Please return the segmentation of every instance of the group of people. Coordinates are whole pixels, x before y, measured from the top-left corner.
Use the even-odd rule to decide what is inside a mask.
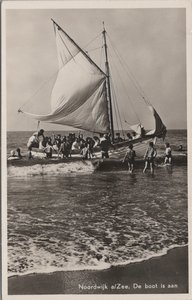
[[[71,157],[72,153],[81,155],[82,159],[90,159],[95,157],[94,150],[95,147],[98,147],[101,152],[101,158],[109,158],[109,149],[114,147],[110,140],[110,136],[106,134],[100,135],[100,137],[97,136],[84,138],[82,133],[78,135],[77,137],[75,133],[70,133],[66,136],[62,136],[59,134],[56,135],[54,134],[50,137],[44,135],[44,130],[40,129],[39,131],[33,133],[33,134],[29,139],[27,144],[28,152],[28,158],[31,159],[32,157],[32,148],[36,148],[40,149],[45,153],[47,158],[51,158],[54,151],[58,156],[62,155],[63,158]],[[152,174],[154,173],[154,160],[157,154],[157,152],[154,146],[153,142],[149,142],[149,145],[144,156],[145,163],[143,172],[144,174],[149,166]],[[130,143],[127,151],[123,160],[123,162],[127,161],[128,165],[128,169],[131,174],[134,169],[136,153],[132,143]],[[172,164],[172,151],[169,143],[165,143],[165,155],[164,164]],[[11,156],[17,156],[18,158],[22,158],[20,149],[19,148],[15,150],[17,151],[11,150]],[[128,132],[127,136],[130,141],[134,138]],[[120,143],[121,136],[117,132],[116,137]]]
[[[138,133],[137,133],[134,131],[130,133],[130,132],[127,133],[125,138],[122,138],[120,135],[120,133],[116,133],[116,136],[114,140],[115,143],[119,143],[124,141],[128,141],[126,140],[130,141],[134,140],[136,138],[141,138],[145,137],[146,132],[143,126],[141,124],[140,128],[140,132]]]
[[[100,147],[102,158],[108,158],[109,156],[108,151],[111,144],[108,134],[100,135],[100,138],[96,136],[84,138],[82,133],[77,136],[73,133],[71,133],[67,136],[61,136],[60,134],[56,135],[54,134],[50,137],[44,136],[44,131],[45,130],[41,129],[34,133],[29,139],[27,144],[28,150],[28,158],[31,159],[32,157],[32,148],[38,148],[45,152],[47,158],[51,158],[54,151],[60,156],[61,154],[63,158],[66,157],[66,158],[71,157],[72,154],[80,154],[83,159],[90,159],[95,156],[93,148]]]
[[[145,163],[143,171],[144,174],[149,166],[150,169],[151,171],[151,174],[154,174],[154,160],[157,155],[157,152],[154,146],[153,142],[149,142],[149,146],[146,151],[144,157]],[[124,163],[126,159],[128,164],[128,169],[130,173],[133,173],[135,161],[136,153],[134,149],[133,148],[133,144],[130,144],[123,160],[123,164]],[[166,143],[165,146],[165,155],[164,164],[167,165],[167,164],[171,165],[172,163],[172,150],[169,143]]]

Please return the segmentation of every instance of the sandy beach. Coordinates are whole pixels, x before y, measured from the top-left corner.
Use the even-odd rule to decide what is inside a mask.
[[[8,279],[8,293],[11,295],[34,294],[140,294],[177,293],[188,293],[188,246],[170,249],[167,254],[162,256],[152,258],[142,262],[134,263],[124,266],[111,267],[110,269],[98,271],[64,271],[45,274],[32,274],[21,276],[13,276]]]

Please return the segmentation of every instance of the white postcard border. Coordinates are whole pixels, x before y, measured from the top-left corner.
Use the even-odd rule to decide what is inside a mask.
[[[192,232],[191,226],[192,222],[192,206],[191,202],[192,198],[192,145],[192,61],[191,57],[192,51],[192,2],[189,0],[155,1],[157,0],[145,1],[104,1],[100,1],[4,1],[2,4],[2,53],[1,57],[2,67],[2,120],[1,140],[2,152],[1,162],[2,186],[2,236],[2,284],[3,300],[10,299],[23,299],[27,300],[36,299],[75,299],[98,299],[102,297],[104,299],[136,299],[159,300],[163,299],[170,300],[192,300],[192,276],[191,272],[192,260],[190,253],[192,253],[192,248],[191,244]],[[6,106],[6,28],[5,24],[6,20],[6,10],[11,9],[55,9],[60,8],[66,9],[75,8],[91,9],[98,8],[104,9],[111,8],[126,8],[130,9],[139,8],[186,8],[187,20],[186,32],[187,40],[187,117],[188,139],[188,201],[189,233],[189,286],[190,292],[187,294],[148,294],[142,295],[144,294],[104,295],[33,295],[8,295],[7,288],[7,206],[7,161],[6,163],[7,152],[6,147],[7,143],[6,124],[7,121]]]

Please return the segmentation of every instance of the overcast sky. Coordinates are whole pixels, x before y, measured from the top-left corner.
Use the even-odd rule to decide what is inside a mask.
[[[28,10],[8,10],[6,17],[7,89],[7,130],[36,130],[37,122],[17,113],[18,107],[30,112],[43,113],[49,112],[49,96],[55,79],[58,66],[54,33],[51,18],[55,20],[82,48],[102,31],[102,22],[105,21],[105,25],[110,38],[129,67],[152,103],[160,115],[168,129],[181,128],[186,128],[186,49],[185,8],[167,8],[149,9],[144,9],[60,9],[48,10],[44,9]],[[130,82],[127,81],[128,92],[118,91],[118,97],[119,109],[124,118],[134,123],[134,117],[130,115],[131,109],[127,99],[131,97],[137,109],[140,101]],[[48,130],[67,129],[57,125],[44,124],[40,126]],[[117,72],[115,72],[114,83],[120,91],[120,80]],[[143,112],[141,120],[146,122],[146,128],[150,126]]]

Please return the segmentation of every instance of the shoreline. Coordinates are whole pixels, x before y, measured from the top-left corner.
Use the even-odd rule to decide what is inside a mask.
[[[50,273],[33,273],[25,275],[14,276],[8,277],[8,294],[12,295],[37,294],[131,294],[186,293],[188,292],[188,246],[183,246],[170,249],[164,254],[147,259],[139,262],[135,262],[125,265],[113,266],[107,269],[99,270],[57,271]]]
[[[29,272],[18,274],[14,274],[8,275],[8,280],[15,277],[26,276],[42,274],[52,274],[58,272],[75,272],[82,271],[80,272],[87,271],[101,271],[108,270],[115,267],[127,267],[127,266],[145,262],[154,258],[163,257],[161,256],[167,255],[169,251],[178,248],[188,247],[188,244],[183,244],[185,245],[174,245],[169,248],[164,249],[162,252],[151,254],[151,256],[144,258],[139,258],[135,260],[123,263],[120,263],[115,265],[111,265],[105,268],[89,267],[88,268],[70,269],[66,270],[62,269],[58,270],[58,269],[47,271],[40,271],[36,270]]]

